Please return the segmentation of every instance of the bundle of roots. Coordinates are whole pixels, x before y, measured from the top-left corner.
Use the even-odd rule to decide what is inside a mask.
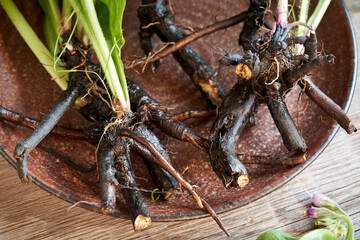
[[[0,119],[37,128],[29,137],[17,145],[14,153],[20,178],[25,182],[29,181],[27,158],[30,152],[51,132],[67,136],[69,132],[55,125],[64,113],[71,108],[79,97],[86,95],[89,103],[79,109],[80,113],[95,124],[84,134],[71,132],[71,134],[90,139],[93,144],[97,146],[97,168],[99,175],[101,206],[103,212],[114,212],[116,202],[116,185],[128,186],[122,190],[135,230],[141,230],[147,227],[151,222],[147,204],[136,184],[129,155],[129,148],[133,149],[146,160],[150,172],[163,191],[165,200],[175,197],[185,189],[192,195],[199,207],[209,212],[223,230],[229,235],[218,216],[186,180],[172,167],[170,157],[156,135],[148,127],[155,126],[171,137],[193,144],[201,150],[208,153],[213,169],[222,181],[225,187],[244,187],[248,184],[249,178],[244,163],[294,165],[305,161],[307,146],[288,111],[285,101],[286,95],[295,85],[299,85],[309,97],[343,128],[350,134],[356,130],[354,124],[349,120],[344,111],[314,85],[307,73],[319,66],[332,63],[334,59],[333,55],[318,56],[316,32],[311,30],[309,37],[290,37],[289,32],[297,23],[290,24],[284,28],[279,24],[259,38],[259,29],[270,26],[263,21],[270,2],[252,0],[248,10],[238,15],[187,36],[174,23],[168,0],[143,0],[138,12],[141,24],[139,33],[142,48],[147,56],[154,53],[153,34],[157,34],[163,42],[176,42],[165,50],[166,54],[172,53],[176,60],[207,99],[211,109],[217,108],[216,117],[207,139],[198,136],[187,126],[168,115],[164,109],[136,83],[127,79],[132,111],[123,113],[121,119],[111,108],[111,100],[99,82],[99,76],[103,75],[100,66],[90,60],[95,53],[90,49],[86,49],[73,37],[66,33],[61,36],[65,43],[70,37],[70,42],[62,56],[62,60],[67,69],[78,69],[69,73],[68,89],[64,92],[45,117],[41,123],[0,107]],[[231,26],[240,22],[245,22],[239,37],[239,42],[246,54],[227,53],[219,62],[224,65],[235,65],[238,79],[226,97],[209,65],[193,50],[190,42],[206,34]],[[266,104],[286,146],[290,153],[288,158],[282,158],[254,156],[236,153],[236,142],[246,124],[256,124],[256,114],[259,104]],[[303,44],[305,49],[301,55],[293,55],[294,44]],[[158,66],[164,53],[159,52],[149,61]],[[83,169],[69,161],[76,168],[84,172],[91,169]],[[192,117],[198,113],[189,112],[186,117]],[[210,115],[205,111],[197,114],[204,116]]]

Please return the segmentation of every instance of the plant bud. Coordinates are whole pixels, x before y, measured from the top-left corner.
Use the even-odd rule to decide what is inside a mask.
[[[325,207],[333,211],[339,209],[339,207],[337,203],[331,199],[327,197],[323,194],[319,192],[313,194],[311,200],[314,205],[318,207]]]
[[[311,218],[322,218],[318,220],[321,220],[326,217],[330,217],[332,214],[332,212],[325,208],[310,208],[306,210],[306,215]]]
[[[332,217],[325,217],[317,219],[315,223],[317,224],[315,225],[322,226],[328,226],[336,224],[338,222]]]

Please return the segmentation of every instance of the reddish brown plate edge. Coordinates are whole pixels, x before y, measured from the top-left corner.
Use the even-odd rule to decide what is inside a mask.
[[[333,139],[339,129],[339,125],[335,125],[330,133],[328,137],[322,145],[311,155],[307,161],[298,167],[290,174],[280,181],[263,189],[262,191],[250,197],[238,201],[227,203],[229,204],[216,208],[215,211],[219,213],[241,207],[261,198],[274,191],[287,183],[300,173],[314,161],[324,150]],[[106,213],[102,212],[100,207],[81,202],[77,199],[69,195],[48,186],[34,176],[30,175],[33,183],[50,193],[72,204],[80,202],[78,205],[83,208],[94,212],[120,218],[129,219],[129,217],[127,213],[116,211],[113,213]],[[340,0],[342,6],[349,24],[346,26],[351,33],[353,46],[353,56],[352,56],[354,68],[353,72],[353,76],[349,90],[349,95],[344,108],[346,112],[349,110],[355,90],[358,66],[357,45],[355,33],[352,21],[351,20],[349,12],[343,0]],[[165,221],[169,222],[174,221],[183,221],[205,217],[210,215],[200,211],[194,212],[186,212],[179,214],[173,214],[165,216],[162,215],[158,216],[151,216],[153,221]],[[12,167],[17,168],[15,162],[10,160],[6,159]]]

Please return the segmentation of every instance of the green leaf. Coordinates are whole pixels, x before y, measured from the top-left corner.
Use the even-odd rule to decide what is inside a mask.
[[[96,8],[99,21],[103,31],[103,33],[107,41],[108,41],[112,44],[107,46],[111,49],[113,46],[114,41],[120,49],[125,42],[123,37],[122,24],[123,13],[125,8],[126,0],[98,0]]]
[[[98,0],[97,2],[96,9],[99,22],[109,49],[111,49],[111,55],[114,61],[117,72],[119,76],[120,83],[124,93],[125,93],[125,99],[128,100],[129,99],[128,95],[126,82],[123,64],[121,58],[121,47],[125,44],[125,40],[123,36],[122,23],[123,15],[126,3],[126,0]]]
[[[277,230],[270,230],[261,234],[256,240],[295,240],[297,239],[281,231]]]
[[[58,85],[64,90],[67,88],[67,81],[63,78],[58,78],[62,74],[55,71],[52,66],[53,64],[53,59],[49,56],[53,56],[52,55],[33,30],[12,0],[0,0],[0,4],[8,15],[10,19],[26,43],[30,48],[37,58],[42,64],[47,71],[55,80]]]
[[[311,231],[302,236],[299,240],[338,240],[336,236],[330,231],[327,229],[318,229]]]

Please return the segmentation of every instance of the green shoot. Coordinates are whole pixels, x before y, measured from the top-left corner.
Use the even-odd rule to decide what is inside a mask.
[[[307,20],[310,2],[310,0],[301,0],[300,4],[300,8],[299,21],[304,23],[307,21],[307,24],[311,29],[316,30],[322,19],[331,1],[332,0],[320,0],[317,5],[309,20]],[[308,28],[299,25],[298,30],[295,34],[295,36],[307,36],[309,31]],[[296,53],[299,54],[303,51],[303,47],[301,45],[297,45],[296,48]]]
[[[123,110],[130,111],[130,106],[127,88],[125,90],[122,86],[126,86],[126,81],[124,72],[121,60],[119,54],[114,58],[109,49],[108,43],[114,41],[117,43],[117,40],[112,40],[108,39],[106,40],[98,19],[93,0],[80,0],[76,1],[72,1],[72,6],[75,10],[79,18],[80,23],[84,26],[85,31],[89,38],[91,42],[96,53],[100,63],[103,68],[105,75],[106,79],[114,99],[113,99],[119,107],[115,108],[118,112]],[[120,2],[118,1],[111,1],[114,2]]]
[[[97,0],[98,9],[95,10],[94,0],[80,0],[74,1],[66,0],[62,1],[63,4],[61,12],[58,6],[58,0],[38,0],[45,13],[45,20],[44,27],[48,49],[39,39],[15,5],[12,0],[0,0],[0,3],[9,16],[15,26],[38,59],[43,64],[45,68],[63,90],[67,89],[67,76],[61,78],[63,70],[58,69],[55,67],[63,64],[59,61],[62,53],[58,54],[59,51],[58,46],[63,31],[68,31],[71,26],[73,35],[79,20],[78,34],[85,36],[90,40],[105,74],[105,78],[108,83],[103,86],[108,86],[112,95],[112,100],[111,105],[113,110],[118,112],[119,117],[124,112],[130,111],[130,104],[123,64],[121,58],[121,48],[125,42],[123,37],[122,26],[122,17],[125,6],[125,0],[114,1],[104,0]],[[78,18],[73,26],[72,21],[72,16],[76,13]],[[58,30],[62,23],[62,19],[67,19],[62,28]],[[53,54],[54,58],[50,58]],[[72,8],[74,10],[71,14]]]
[[[126,99],[129,99],[127,88],[126,80],[124,71],[124,67],[121,58],[121,47],[125,44],[125,40],[123,36],[122,23],[122,18],[125,7],[125,1],[99,0],[97,4],[97,13],[99,17],[99,21],[104,33],[104,35],[108,45],[108,48],[111,49],[111,55],[114,60],[117,71],[120,79],[120,83],[124,92]]]
[[[320,23],[331,1],[332,0],[320,0],[317,5],[313,13],[307,23],[312,29],[316,30],[316,29]]]
[[[310,1],[311,0],[301,0],[300,2],[300,6],[299,21],[305,23],[307,22],[309,9]],[[298,33],[294,35],[296,36],[304,36],[307,30],[307,28],[303,26],[299,26],[297,32]]]
[[[59,34],[57,34],[57,36],[53,52],[54,54],[54,61],[53,66],[56,72],[56,66],[59,64],[61,64],[60,59],[62,55],[63,54],[64,54],[66,50],[66,46],[70,43],[71,37],[74,33],[78,22],[78,17],[76,20],[73,28],[70,34],[70,38],[67,41],[60,54],[56,54],[58,53],[58,48],[56,47],[61,44],[60,42],[61,38],[60,33],[63,32],[64,29],[71,20],[73,16],[75,13],[75,11],[72,11],[72,12],[62,28],[61,29]]]
[[[53,67],[52,68],[53,63],[53,59],[51,58],[52,54],[46,47],[38,37],[26,20],[20,12],[12,0],[0,0],[1,5],[7,14],[22,37],[35,55],[39,61],[59,86],[64,91],[67,87],[67,78],[60,78],[61,74],[55,71]]]
[[[296,16],[294,8],[294,5],[293,4],[289,4],[288,7],[290,7],[290,11],[292,15],[294,23],[296,20]]]
[[[159,195],[155,198],[154,196],[155,192],[159,191],[158,187],[157,189],[156,187],[151,193],[151,198],[153,202],[156,202],[160,197],[160,195]]]
[[[300,1],[300,5],[299,22],[307,23],[309,8],[310,4],[310,0],[302,0]],[[295,31],[295,36],[303,36],[307,35],[307,31],[308,29],[304,26],[298,26],[296,33]],[[296,54],[300,54],[303,49],[303,46],[298,44],[296,44],[295,48],[295,52]]]

